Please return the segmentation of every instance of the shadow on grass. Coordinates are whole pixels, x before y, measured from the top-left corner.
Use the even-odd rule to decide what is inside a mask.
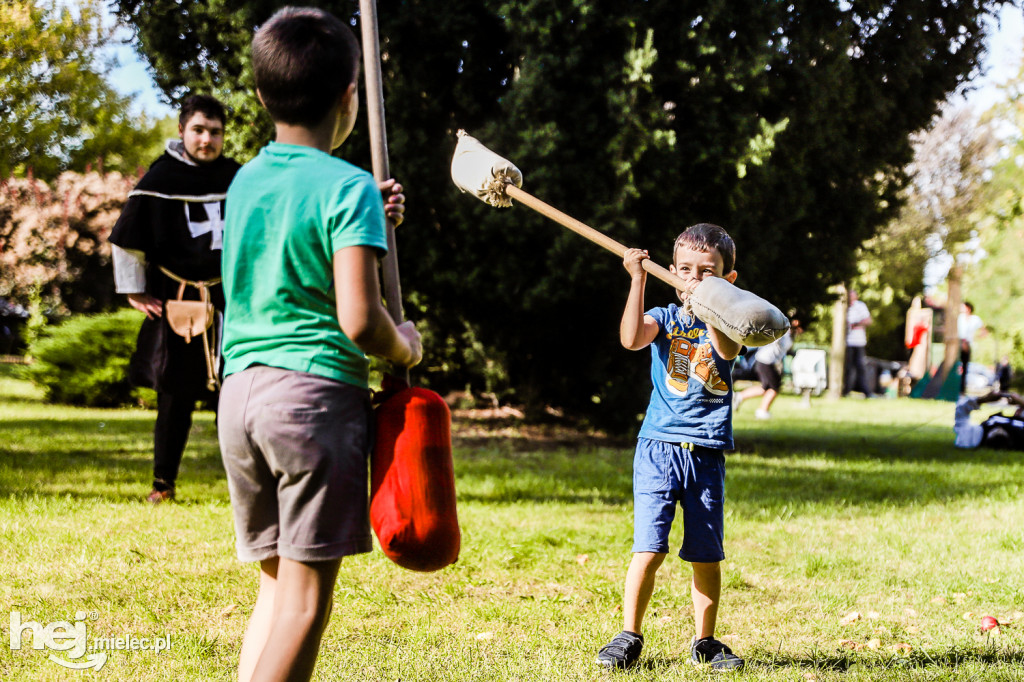
[[[152,478],[152,432],[155,412],[112,411],[95,417],[41,419],[36,417],[22,419],[6,417],[0,425],[0,496],[25,497],[42,496],[111,501],[137,500],[148,491]],[[180,481],[196,488],[207,488],[222,484],[224,475],[212,419],[197,413],[181,468]]]
[[[855,668],[859,670],[890,670],[895,669],[908,670],[945,669],[954,670],[970,664],[997,665],[1019,665],[1024,663],[1024,651],[1019,649],[975,648],[955,647],[947,651],[931,653],[924,651],[913,651],[907,656],[880,653],[864,654],[852,652],[841,652],[830,654],[812,654],[805,656],[793,656],[768,653],[765,657],[757,653],[747,657],[747,665],[752,668],[775,669],[790,668],[843,673]]]
[[[1011,495],[1024,485],[1024,457],[1019,453],[984,450],[965,451],[952,448],[951,431],[930,424],[898,426],[857,423],[781,420],[768,426],[741,426],[736,430],[737,450],[728,455],[728,506],[742,514],[782,513],[795,507],[816,505],[836,508],[883,505],[901,507],[940,500]],[[459,501],[486,504],[582,504],[629,508],[631,502],[633,442],[582,434],[575,440],[562,428],[534,433],[510,428],[484,433],[456,434],[454,455]],[[150,484],[154,412],[118,410],[62,414],[59,408],[52,408],[54,417],[7,417],[0,425],[0,495],[73,495],[119,500]],[[198,488],[222,486],[224,475],[210,413],[197,413],[182,469],[182,481]]]
[[[728,455],[728,504],[744,513],[773,513],[803,505],[904,507],[923,503],[969,498],[1011,496],[1024,485],[1024,458],[1020,453],[982,449],[964,450],[953,448],[951,430],[929,424],[902,426],[800,422],[775,425],[783,428],[738,428],[736,450]],[[496,503],[534,502],[627,505],[631,502],[632,444],[596,447],[591,444],[559,449],[519,449],[519,436],[501,436],[455,449],[460,499]]]
[[[906,428],[882,427],[867,429],[862,425],[848,426],[829,423],[818,430],[808,429],[767,430],[755,429],[736,431],[734,454],[749,454],[765,458],[771,458],[826,454],[831,457],[847,459],[945,463],[952,464],[983,461],[990,464],[1022,462],[1022,453],[1002,450],[955,448],[953,429],[922,429],[916,432]]]

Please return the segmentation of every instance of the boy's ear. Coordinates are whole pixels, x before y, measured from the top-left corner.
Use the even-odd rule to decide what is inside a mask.
[[[263,107],[264,108],[266,108],[266,106],[259,88],[256,88],[256,92],[258,99]]]
[[[341,96],[342,107],[342,111],[347,111],[351,98],[356,96],[357,85],[356,82],[352,82]]]
[[[735,283],[738,276],[738,271],[734,270],[729,273],[724,275],[723,274],[723,278],[731,284]]]

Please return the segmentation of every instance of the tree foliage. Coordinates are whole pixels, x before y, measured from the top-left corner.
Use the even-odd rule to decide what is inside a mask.
[[[986,200],[977,218],[977,259],[965,273],[964,288],[966,296],[976,307],[976,311],[986,322],[992,341],[983,341],[979,359],[997,360],[1007,354],[1019,377],[1024,367],[1024,321],[1020,314],[1020,304],[1024,299],[1024,279],[1020,274],[1020,265],[1024,260],[1024,199],[1020,190],[1024,183],[1024,72],[1007,86],[1007,100],[992,111],[993,125],[1004,132],[998,161],[992,168],[991,177],[986,184]]]
[[[31,308],[35,300],[54,315],[108,310],[115,305],[108,236],[136,179],[116,173],[101,174],[95,171],[85,174],[67,171],[50,185],[38,179],[11,179],[0,184],[0,296]]]
[[[921,3],[914,0],[731,3],[720,0],[456,0],[446,3],[386,0],[378,2],[392,167],[409,191],[408,222],[399,235],[399,254],[405,289],[416,294],[409,317],[426,319],[442,335],[454,339],[471,324],[479,341],[505,360],[509,383],[523,401],[547,401],[612,420],[640,412],[647,389],[644,354],[630,355],[618,347],[616,329],[628,282],[616,259],[522,207],[498,212],[457,194],[447,176],[455,129],[463,127],[524,170],[526,190],[627,244],[645,247],[664,264],[675,235],[689,224],[707,220],[725,225],[738,243],[739,284],[799,313],[828,300],[828,287],[855,275],[857,249],[897,214],[912,152],[909,135],[929,123],[940,102],[976,69],[985,31],[984,19],[1000,2]],[[116,0],[122,16],[132,23],[164,91],[175,98],[194,88],[216,91],[233,104],[237,116],[228,136],[243,161],[270,137],[270,127],[256,107],[246,53],[252,29],[266,19],[278,3],[181,0]],[[471,378],[449,367],[447,373],[427,371],[427,381],[461,388]],[[365,125],[341,153],[366,166]],[[314,3],[357,22],[355,2]],[[652,283],[647,305],[672,301],[673,291]]]
[[[900,199],[901,210],[895,218],[862,246],[857,259],[859,273],[850,281],[872,312],[873,322],[870,330],[868,348],[869,354],[888,359],[903,359],[909,355],[904,345],[905,315],[914,297],[924,293],[924,275],[927,264],[937,259],[966,261],[978,232],[978,221],[989,199],[988,178],[997,144],[991,122],[968,107],[945,106],[926,129],[911,136],[914,156],[907,168],[909,180]]]
[[[134,171],[144,160],[158,134],[153,123],[143,116],[136,118],[130,114],[130,98],[119,95],[105,80],[111,65],[103,63],[97,55],[111,40],[111,30],[103,26],[101,0],[81,0],[74,11],[57,0],[13,0],[0,3],[0,178],[30,173],[49,181],[67,169],[83,171],[91,164],[102,164],[109,170]]]

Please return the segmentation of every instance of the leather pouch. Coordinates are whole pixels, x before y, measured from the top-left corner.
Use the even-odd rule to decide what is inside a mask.
[[[182,283],[179,289],[177,300],[168,300],[165,304],[165,313],[169,325],[175,333],[185,338],[186,342],[190,342],[192,338],[202,335],[212,325],[214,317],[214,308],[208,297],[208,293],[204,287],[200,288],[202,299],[198,301],[188,300],[182,300],[186,284]]]

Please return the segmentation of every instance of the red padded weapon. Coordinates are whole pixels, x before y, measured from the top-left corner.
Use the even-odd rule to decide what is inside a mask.
[[[376,442],[371,461],[371,524],[386,556],[403,568],[420,571],[434,571],[455,562],[459,554],[461,539],[457,516],[450,429],[451,416],[447,406],[438,394],[423,388],[409,386],[408,370],[402,370],[400,377],[385,377],[383,400],[376,408]],[[375,0],[359,0],[370,138],[374,175],[378,183],[390,177],[384,121],[383,92]],[[394,226],[389,218],[387,222],[388,253],[383,262],[384,293],[388,310],[396,325],[403,322],[402,300],[398,269]]]

